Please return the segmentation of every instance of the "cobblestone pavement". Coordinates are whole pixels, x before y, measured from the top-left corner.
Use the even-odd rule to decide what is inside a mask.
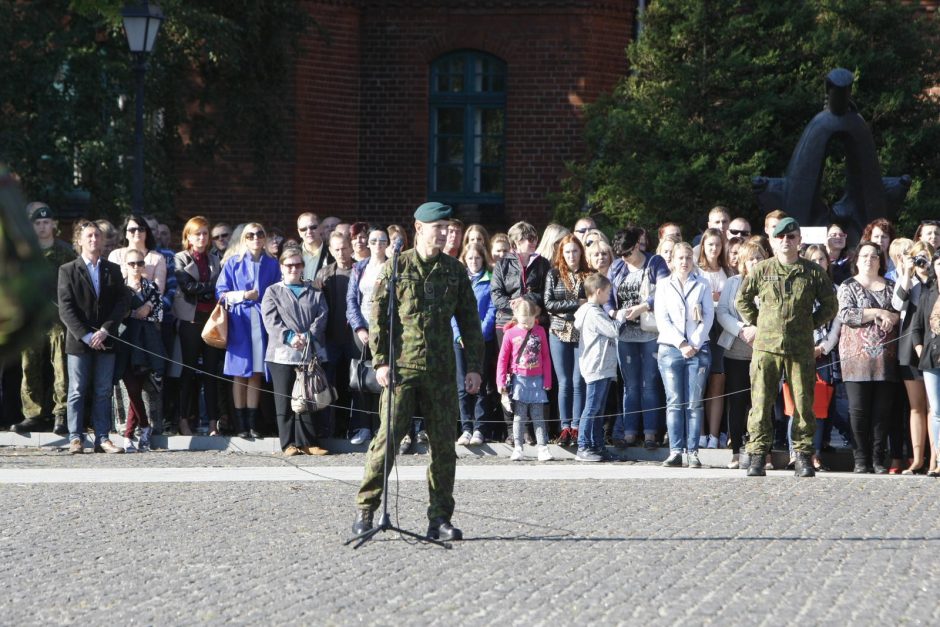
[[[539,624],[543,623],[718,624],[939,624],[940,609],[930,577],[940,541],[940,483],[927,478],[745,479],[742,472],[729,472],[725,479],[458,481],[456,522],[468,537],[449,550],[403,542],[397,535],[383,534],[356,552],[344,545],[352,518],[355,485],[339,482],[281,482],[106,484],[0,484],[0,565],[0,624],[216,624]],[[136,456],[68,455],[8,450],[0,452],[0,468],[100,468],[283,465],[273,456],[214,453],[157,453]],[[402,482],[397,503],[402,527],[423,532],[426,490],[421,481]],[[361,454],[297,460],[303,466],[361,464]],[[505,459],[481,459],[461,464],[506,465]],[[426,464],[425,456],[408,456],[403,464]]]

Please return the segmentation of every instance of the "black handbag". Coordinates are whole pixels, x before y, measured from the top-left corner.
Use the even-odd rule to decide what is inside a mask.
[[[353,358],[350,363],[349,382],[350,389],[356,391],[364,393],[380,394],[382,390],[382,386],[378,383],[369,352],[368,346],[363,346],[361,357],[360,359]]]

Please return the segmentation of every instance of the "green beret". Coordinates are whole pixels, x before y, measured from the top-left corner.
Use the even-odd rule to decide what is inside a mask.
[[[799,231],[800,227],[799,223],[794,218],[786,217],[779,221],[772,232],[772,237],[778,237],[785,234]]]
[[[31,203],[29,214],[29,221],[35,221],[41,219],[56,219],[50,207],[41,203]]]
[[[438,202],[427,202],[418,207],[414,214],[415,220],[427,223],[443,220],[449,220],[452,216],[452,207]]]

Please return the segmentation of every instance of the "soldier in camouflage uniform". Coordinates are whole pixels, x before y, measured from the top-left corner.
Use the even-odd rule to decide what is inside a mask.
[[[783,218],[771,232],[775,240],[775,256],[757,264],[744,281],[737,297],[736,306],[746,325],[757,327],[750,370],[752,405],[747,424],[750,437],[747,448],[751,461],[747,476],[765,476],[762,460],[773,444],[772,412],[783,374],[791,387],[795,405],[792,432],[793,447],[797,455],[796,476],[810,477],[815,475],[812,459],[815,424],[813,405],[816,376],[815,369],[813,331],[833,319],[839,307],[831,280],[821,266],[799,257],[801,238],[799,225],[793,218]]]
[[[66,422],[67,368],[65,349],[65,328],[57,318],[46,334],[33,346],[22,351],[22,375],[21,392],[24,420],[11,426],[11,431],[23,433],[48,427],[50,416],[54,418],[54,429],[57,434],[66,435],[68,431]],[[34,227],[44,257],[57,271],[59,266],[76,258],[75,250],[64,241],[55,238],[57,223],[51,209],[44,203],[34,202],[27,205],[28,216]],[[44,373],[50,361],[52,366],[52,381],[48,380]],[[57,297],[53,291],[49,298],[53,300]]]
[[[465,268],[459,261],[442,253],[452,209],[439,203],[424,203],[415,212],[416,239],[414,248],[400,254],[398,279],[396,283],[397,307],[394,320],[396,361],[394,395],[391,399],[387,389],[383,391],[380,406],[381,425],[369,448],[363,480],[357,498],[358,511],[352,532],[357,535],[372,528],[373,512],[381,503],[388,426],[386,407],[392,402],[393,441],[398,442],[408,430],[417,401],[423,409],[430,447],[430,462],[428,470],[430,502],[427,512],[429,520],[428,538],[459,541],[463,534],[449,523],[454,510],[453,490],[456,464],[455,440],[458,411],[451,320],[455,316],[464,342],[467,368],[466,383],[468,393],[475,394],[479,389],[484,344],[475,297]],[[387,286],[393,262],[389,259],[376,282],[373,299],[373,318],[377,330],[369,340],[378,382],[386,387],[390,376],[388,359],[389,331]]]

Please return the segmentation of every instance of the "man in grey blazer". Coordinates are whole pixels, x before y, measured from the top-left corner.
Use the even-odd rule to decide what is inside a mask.
[[[59,267],[58,282],[59,316],[67,330],[66,345],[68,376],[67,416],[70,442],[69,454],[83,453],[86,399],[90,387],[92,396],[91,418],[95,433],[94,452],[119,453],[124,451],[109,440],[111,399],[115,359],[113,335],[129,309],[130,293],[124,282],[120,267],[104,259],[101,254],[104,237],[98,224],[83,219],[75,226],[75,240],[82,253],[78,258]]]

